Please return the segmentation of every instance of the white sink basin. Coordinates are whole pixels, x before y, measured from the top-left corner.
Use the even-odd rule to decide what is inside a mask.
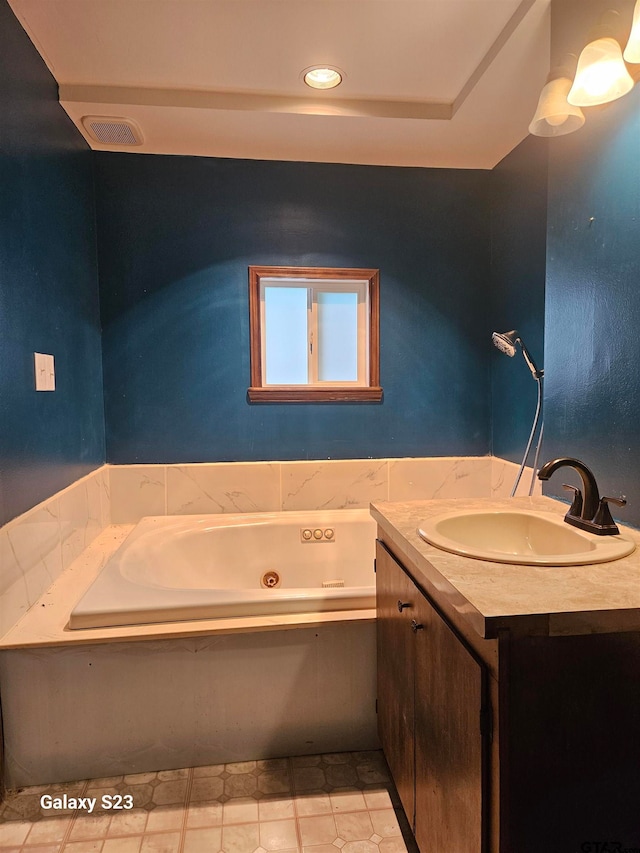
[[[532,511],[477,510],[446,513],[426,520],[418,529],[418,533],[424,540],[440,549],[472,558],[512,564],[558,566],[590,564],[615,560],[630,554],[635,548],[634,542],[621,536],[597,536],[577,529],[566,524],[563,519],[551,513]]]

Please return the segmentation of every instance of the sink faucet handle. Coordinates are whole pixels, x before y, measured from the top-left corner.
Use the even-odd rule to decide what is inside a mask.
[[[568,491],[572,491],[574,495],[573,501],[567,515],[577,517],[581,516],[583,505],[583,500],[582,493],[579,488],[568,484],[563,484],[563,488]]]
[[[626,506],[627,502],[626,498],[620,498],[608,497],[604,496],[606,497],[602,497],[600,503],[606,502],[607,503],[611,503],[616,505],[620,507]]]
[[[620,533],[612,517],[608,504],[610,502],[621,507],[626,505],[627,501],[623,498],[602,497],[599,502],[599,506],[593,521],[597,525],[614,533]]]

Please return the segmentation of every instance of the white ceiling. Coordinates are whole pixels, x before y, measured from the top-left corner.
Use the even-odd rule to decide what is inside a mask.
[[[61,103],[93,149],[263,159],[490,169],[524,138],[549,66],[549,0],[8,0],[59,84]],[[87,115],[127,117],[139,125],[145,142],[137,147],[98,144],[87,135],[80,120]],[[301,70],[317,64],[337,65],[345,74],[342,85],[329,93],[312,91],[301,81]]]

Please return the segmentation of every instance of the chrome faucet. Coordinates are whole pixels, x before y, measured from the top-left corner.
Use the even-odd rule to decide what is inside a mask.
[[[608,504],[612,503],[618,506],[626,506],[625,498],[600,497],[598,487],[592,471],[582,462],[574,458],[561,457],[544,464],[538,473],[539,479],[547,481],[555,471],[562,467],[571,467],[581,476],[583,491],[567,484],[563,484],[563,488],[574,492],[574,498],[570,508],[564,518],[567,523],[597,535],[615,535],[620,533],[611,515]]]

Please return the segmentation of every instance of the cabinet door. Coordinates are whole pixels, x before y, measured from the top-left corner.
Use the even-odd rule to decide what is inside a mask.
[[[481,713],[484,697],[484,675],[483,668],[425,598],[420,596],[413,616],[422,627],[415,633],[415,837],[421,851],[431,853],[478,853],[486,849],[483,843],[483,738],[481,734]]]
[[[377,670],[378,726],[381,743],[408,820],[413,824],[414,812],[414,656],[415,640],[411,628],[418,592],[414,584],[382,544],[378,541],[376,553],[377,619]],[[399,609],[398,602],[407,606]]]

